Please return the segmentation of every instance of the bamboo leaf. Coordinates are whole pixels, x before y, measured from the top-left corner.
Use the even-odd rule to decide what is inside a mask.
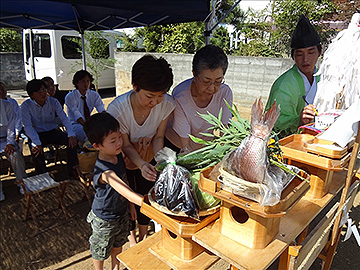
[[[210,143],[200,138],[198,138],[192,135],[189,135],[192,141],[196,143],[201,144],[207,145]]]
[[[214,137],[214,134],[206,133],[200,132],[201,135],[208,137]]]

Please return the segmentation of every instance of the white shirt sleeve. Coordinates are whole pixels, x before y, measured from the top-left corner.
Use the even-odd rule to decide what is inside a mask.
[[[103,102],[100,95],[96,92],[93,93],[95,93],[94,98],[94,107],[96,108],[97,112],[101,113],[101,112],[105,111],[104,103]]]
[[[30,106],[32,101],[29,99],[25,101],[24,101],[21,106],[21,111],[22,119],[26,136],[28,136],[32,142],[33,147],[34,146],[41,145],[41,141],[40,140],[38,134],[34,128],[32,123],[31,116],[31,109],[28,107]]]
[[[65,103],[67,107],[68,113],[68,114],[70,121],[75,122],[80,118],[84,118],[82,112],[80,112],[79,103],[79,102],[77,99],[76,91],[79,91],[75,89],[69,93],[65,96]]]
[[[55,108],[57,115],[59,118],[62,124],[65,126],[68,137],[75,137],[75,133],[73,131],[72,126],[70,121],[63,110],[63,109],[60,103],[57,99],[53,99],[53,105]]]

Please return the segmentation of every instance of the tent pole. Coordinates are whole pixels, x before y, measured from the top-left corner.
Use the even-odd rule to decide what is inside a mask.
[[[34,59],[33,38],[33,33],[31,27],[30,29],[29,36],[29,40],[30,60],[30,72],[32,76],[33,79],[36,79],[36,77],[35,63]]]
[[[81,37],[82,53],[83,69],[84,70],[86,70],[86,63],[85,48],[84,35],[85,34],[81,33]]]
[[[218,1],[214,0],[212,2],[212,9],[210,13],[205,20],[205,33],[204,31],[205,39],[205,44],[208,45],[210,44],[210,36],[211,34],[215,29],[229,14],[241,1],[241,0],[236,1],[233,5],[221,19],[214,23],[215,17],[216,7],[219,3]]]
[[[82,20],[78,15],[78,13],[75,6],[72,4],[73,11],[75,16],[81,38],[82,54],[83,70],[86,70],[86,62],[85,47],[84,34],[84,30],[82,26]]]

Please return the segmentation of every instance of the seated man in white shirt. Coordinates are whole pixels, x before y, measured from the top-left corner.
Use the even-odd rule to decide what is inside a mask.
[[[19,147],[15,140],[15,125],[16,115],[12,104],[8,101],[0,98],[0,153],[5,153],[5,155],[10,162],[13,170],[15,172],[16,180],[20,180],[26,177],[25,167],[25,163],[22,155],[20,151],[19,152]],[[0,179],[0,201],[3,201],[5,198],[2,188],[2,182]]]
[[[19,142],[19,140],[20,134],[22,130],[22,125],[20,108],[17,101],[15,99],[8,97],[7,96],[7,90],[5,84],[2,82],[0,82],[0,99],[6,100],[10,102],[8,103],[11,103],[13,107],[15,118],[15,140],[18,144]]]
[[[104,105],[100,96],[97,92],[89,89],[91,84],[94,80],[92,76],[89,72],[84,70],[80,70],[75,73],[73,77],[73,82],[75,89],[66,95],[65,99],[65,103],[67,107],[67,112],[77,139],[83,144],[87,139],[86,135],[83,129],[83,126],[86,120],[89,118],[92,111],[95,107],[98,113],[105,111]]]
[[[40,80],[35,79],[27,83],[26,89],[30,99],[26,100],[21,106],[21,114],[25,132],[29,139],[30,147],[37,172],[42,173],[46,172],[46,165],[43,151],[43,147],[49,144],[67,145],[67,163],[69,176],[76,176],[73,170],[73,166],[77,164],[77,141],[70,122],[57,99],[47,96],[47,89],[45,83]],[[58,127],[56,116],[60,119],[63,125],[66,129],[67,133],[61,131]]]

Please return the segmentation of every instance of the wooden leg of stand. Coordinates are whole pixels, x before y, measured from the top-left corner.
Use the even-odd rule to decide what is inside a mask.
[[[62,210],[66,219],[68,219],[67,213],[62,201],[63,195],[65,191],[66,185],[66,183],[62,183],[62,185],[61,183],[58,189],[58,200],[59,206]]]
[[[28,194],[26,195],[25,196],[26,201],[25,206],[25,212],[24,221],[26,221],[29,214],[29,212],[36,226],[36,230],[38,230],[39,226],[38,222],[37,221],[36,217],[31,207],[31,199],[32,195],[30,194]]]
[[[27,216],[28,218],[31,202],[31,195],[29,194],[27,195],[25,195],[25,210],[24,217],[24,221],[27,220]]]
[[[326,254],[326,258],[324,262],[323,268],[321,269],[325,270],[329,270],[331,266],[335,253],[338,243],[341,234],[340,233],[342,226],[339,230],[339,232],[337,234],[334,244],[329,246]]]
[[[309,226],[307,226],[300,234],[298,240],[298,244],[301,244],[303,242],[307,235]]]
[[[279,261],[278,270],[283,270],[288,269],[289,265],[289,249],[287,248],[280,256]]]

